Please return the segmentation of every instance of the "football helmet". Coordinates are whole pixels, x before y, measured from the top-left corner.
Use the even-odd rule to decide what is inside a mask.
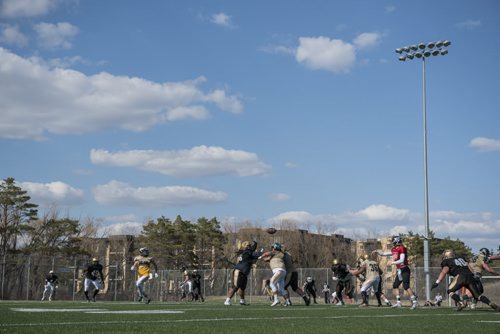
[[[139,249],[139,252],[141,256],[148,256],[149,254],[149,249],[147,247],[143,247]]]
[[[95,258],[92,258],[92,262],[97,262],[95,263],[99,262],[99,259],[97,257],[93,257]]]
[[[244,250],[249,248],[250,246],[250,242],[248,241],[243,241],[240,246],[240,250]]]
[[[334,259],[332,262],[333,265],[336,265],[340,262],[336,259]]]
[[[451,249],[447,249],[443,252],[442,256],[443,254],[443,259],[446,259],[455,257],[455,254],[453,250]]]
[[[482,248],[479,250],[479,254],[483,255],[485,257],[489,257],[491,255],[489,250],[486,248]]]
[[[392,242],[393,246],[401,245],[402,243],[402,241],[400,237],[399,236],[395,236],[392,238]]]
[[[49,274],[54,274],[54,272],[55,271],[51,270],[50,269]]]
[[[308,276],[310,277],[307,277],[306,281],[310,283],[311,281],[312,283],[312,277]]]
[[[282,245],[279,243],[277,242],[272,245],[272,249],[280,251],[282,250]]]

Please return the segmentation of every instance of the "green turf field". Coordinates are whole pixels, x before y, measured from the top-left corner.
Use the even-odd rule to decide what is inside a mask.
[[[422,307],[411,311],[408,306],[401,309],[391,309],[387,307],[376,307],[362,308],[352,305],[340,307],[331,305],[318,304],[307,307],[298,302],[290,307],[279,306],[271,308],[267,302],[256,302],[248,306],[233,305],[224,307],[222,298],[202,303],[183,302],[179,303],[152,303],[148,305],[122,302],[99,302],[94,303],[61,301],[47,302],[0,301],[0,332],[17,333],[86,333],[270,333],[397,333],[401,334],[420,333],[500,333],[500,313],[485,307],[474,310],[469,309],[458,312],[448,307]]]

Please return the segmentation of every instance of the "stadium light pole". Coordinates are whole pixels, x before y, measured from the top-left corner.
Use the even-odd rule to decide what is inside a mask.
[[[403,61],[416,59],[422,59],[422,73],[423,77],[422,84],[422,95],[423,131],[424,161],[424,215],[425,219],[424,250],[424,263],[425,285],[426,301],[430,301],[430,293],[431,287],[429,266],[430,268],[430,246],[429,242],[430,238],[429,215],[428,192],[428,173],[427,150],[427,127],[426,104],[426,58],[431,56],[446,55],[448,52],[447,47],[451,45],[451,42],[447,40],[437,41],[438,42],[420,43],[417,45],[412,45],[398,48],[394,51],[400,55],[398,60]]]

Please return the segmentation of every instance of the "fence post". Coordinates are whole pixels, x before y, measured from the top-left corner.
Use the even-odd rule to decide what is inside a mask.
[[[75,297],[76,283],[76,269],[77,271],[76,262],[76,257],[74,258],[73,275],[72,293],[72,300],[75,301]]]
[[[6,257],[6,253],[3,254],[2,272],[2,276],[1,293],[1,298],[3,301],[4,297],[4,287],[5,275]]]
[[[28,258],[27,271],[27,275],[26,292],[26,300],[29,300],[29,290],[30,275],[31,261],[31,257],[29,254]]]

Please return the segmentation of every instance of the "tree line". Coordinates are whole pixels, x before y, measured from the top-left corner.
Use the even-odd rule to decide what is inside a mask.
[[[280,241],[293,254],[299,267],[320,268],[329,267],[333,258],[341,258],[349,263],[353,263],[355,259],[352,249],[348,243],[317,234],[313,235],[304,230],[294,231],[292,226],[282,226],[278,237],[267,234],[263,229],[253,227],[250,223],[241,225],[239,230],[221,226],[216,217],[210,219],[202,217],[193,222],[178,216],[173,221],[164,216],[146,221],[141,232],[134,243],[136,248],[147,246],[161,269],[180,269],[184,267],[190,268],[211,269],[230,267],[235,262],[238,243],[244,240],[258,240],[259,248],[268,248],[273,242]],[[65,256],[70,257],[86,255],[93,256],[89,251],[93,239],[98,237],[98,225],[90,218],[83,221],[67,217],[61,218],[56,209],[39,217],[37,204],[32,203],[27,191],[17,185],[14,178],[8,177],[0,185],[0,261],[8,254],[20,254],[46,256]],[[471,255],[471,250],[460,240],[441,239],[431,238],[432,265],[439,265],[441,252],[447,248],[452,248],[459,254],[467,257]],[[411,232],[403,237],[406,245],[417,266],[422,265],[423,237]],[[257,266],[265,266],[264,262]]]

